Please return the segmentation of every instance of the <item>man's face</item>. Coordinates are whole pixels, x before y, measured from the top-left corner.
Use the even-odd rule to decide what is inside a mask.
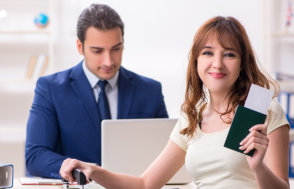
[[[91,26],[87,29],[84,44],[82,44],[80,40],[77,40],[77,45],[79,53],[84,56],[85,62],[88,69],[100,79],[104,80],[108,80],[112,78],[116,73],[119,69],[121,65],[123,49],[123,39],[120,27],[104,31]]]

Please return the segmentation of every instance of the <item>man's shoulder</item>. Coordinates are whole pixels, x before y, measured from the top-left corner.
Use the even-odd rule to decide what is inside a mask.
[[[154,85],[161,85],[160,82],[156,80],[149,77],[144,76],[129,70],[123,67],[120,68],[120,73],[123,77],[128,79],[132,81],[134,83]]]
[[[73,71],[79,69],[80,64],[79,64],[65,70],[59,71],[52,74],[40,77],[38,81],[40,82],[44,81],[49,84],[52,85],[59,85],[67,83],[70,81],[71,77]]]

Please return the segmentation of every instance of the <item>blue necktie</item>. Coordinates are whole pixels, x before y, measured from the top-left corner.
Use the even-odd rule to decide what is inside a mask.
[[[98,85],[100,87],[100,91],[98,99],[98,109],[101,120],[101,121],[105,119],[111,119],[111,117],[110,113],[108,100],[105,92],[105,87],[108,83],[107,80],[101,81],[103,80],[99,80]]]

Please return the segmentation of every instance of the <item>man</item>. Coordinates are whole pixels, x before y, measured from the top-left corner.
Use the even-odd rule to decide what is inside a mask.
[[[80,54],[84,56],[84,60],[73,68],[41,78],[37,81],[34,100],[30,113],[27,126],[27,133],[25,157],[27,170],[30,175],[55,178],[60,178],[59,171],[61,165],[64,160],[69,157],[88,162],[96,163],[100,165],[101,161],[101,121],[104,119],[147,118],[164,118],[168,117],[162,93],[161,84],[158,82],[136,74],[121,67],[121,63],[124,44],[123,36],[124,32],[124,25],[119,15],[111,8],[105,5],[97,4],[93,4],[82,12],[78,20],[77,29],[78,40],[77,41],[77,47]]]

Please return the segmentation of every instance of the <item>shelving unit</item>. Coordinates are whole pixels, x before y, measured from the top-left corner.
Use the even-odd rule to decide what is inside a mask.
[[[291,25],[287,25],[287,14],[291,14],[289,7],[293,8],[292,9],[292,14],[293,14],[294,0],[264,0],[264,4],[265,10],[264,9],[265,30],[265,41],[264,45],[265,53],[265,61],[267,64],[268,70],[271,75],[277,79],[277,75],[289,75],[294,77],[294,63],[293,65],[294,57],[294,17],[292,17],[290,21]],[[290,94],[294,93],[294,79],[288,79],[284,80],[279,81],[281,88],[281,97],[280,100],[284,101],[281,103],[289,119],[294,119],[294,107],[294,98],[293,101]],[[288,96],[286,103],[284,96]],[[293,129],[294,127],[293,123],[292,125]]]
[[[0,114],[0,127],[11,127],[12,125],[18,127],[25,127],[26,122],[33,96],[35,81],[40,75],[41,70],[52,70],[53,64],[53,50],[54,46],[52,33],[53,13],[52,9],[53,5],[53,0],[28,0],[24,1],[12,0],[0,0],[1,5],[0,10],[2,14],[0,17],[0,67],[0,112],[6,114]],[[45,13],[49,18],[49,23],[47,27],[39,28],[34,24],[34,18],[40,13]],[[5,120],[15,120],[14,123],[7,124]],[[14,90],[6,90],[9,88]],[[6,14],[3,16],[3,11]],[[23,99],[20,101],[17,99]]]
[[[287,15],[293,14],[294,0],[264,0],[264,4],[265,10],[264,9],[265,30],[264,28],[265,34],[264,44],[265,54],[265,61],[267,65],[268,70],[272,76],[278,79],[281,89],[279,100],[285,112],[290,124],[291,128],[290,132],[289,167],[289,177],[294,177],[294,78],[294,63],[293,65],[294,57],[294,17],[287,17]],[[286,25],[287,21],[290,21],[290,25]],[[288,76],[282,79],[281,75]],[[293,76],[293,78],[286,78],[289,76]],[[292,8],[292,13],[290,12]]]
[[[53,68],[53,62],[54,42],[52,30],[53,20],[53,0],[27,0],[23,1],[15,0],[0,0],[0,60],[0,125],[0,145],[1,153],[0,162],[12,163],[15,167],[15,176],[19,177],[25,175],[24,150],[26,124],[28,117],[33,98],[36,79],[40,76],[41,71],[46,69],[46,73],[50,73]],[[47,27],[43,28],[38,28],[34,23],[34,18],[40,13],[45,13],[49,18],[49,23]]]
[[[17,78],[17,80],[26,80],[26,73],[29,68],[29,63],[32,56],[38,56],[43,55],[49,57],[48,68],[47,70],[52,70],[53,64],[53,57],[54,47],[52,30],[53,20],[53,0],[28,0],[24,1],[12,0],[0,0],[1,7],[0,8],[0,32],[0,55],[1,61],[0,65],[2,69],[0,71],[0,80],[7,80]],[[49,23],[46,27],[42,28],[35,26],[34,19],[41,13],[46,14],[49,18]]]
[[[294,48],[294,18],[292,18],[290,26],[286,26],[288,10],[288,3],[292,3],[292,10],[294,7],[294,0],[264,0],[264,8],[265,6],[264,14],[265,28],[264,26],[265,40],[264,46],[265,52],[265,61],[267,64],[268,70],[273,76],[277,73],[291,74],[294,76],[293,70],[294,70],[293,62],[294,54],[293,52]]]

